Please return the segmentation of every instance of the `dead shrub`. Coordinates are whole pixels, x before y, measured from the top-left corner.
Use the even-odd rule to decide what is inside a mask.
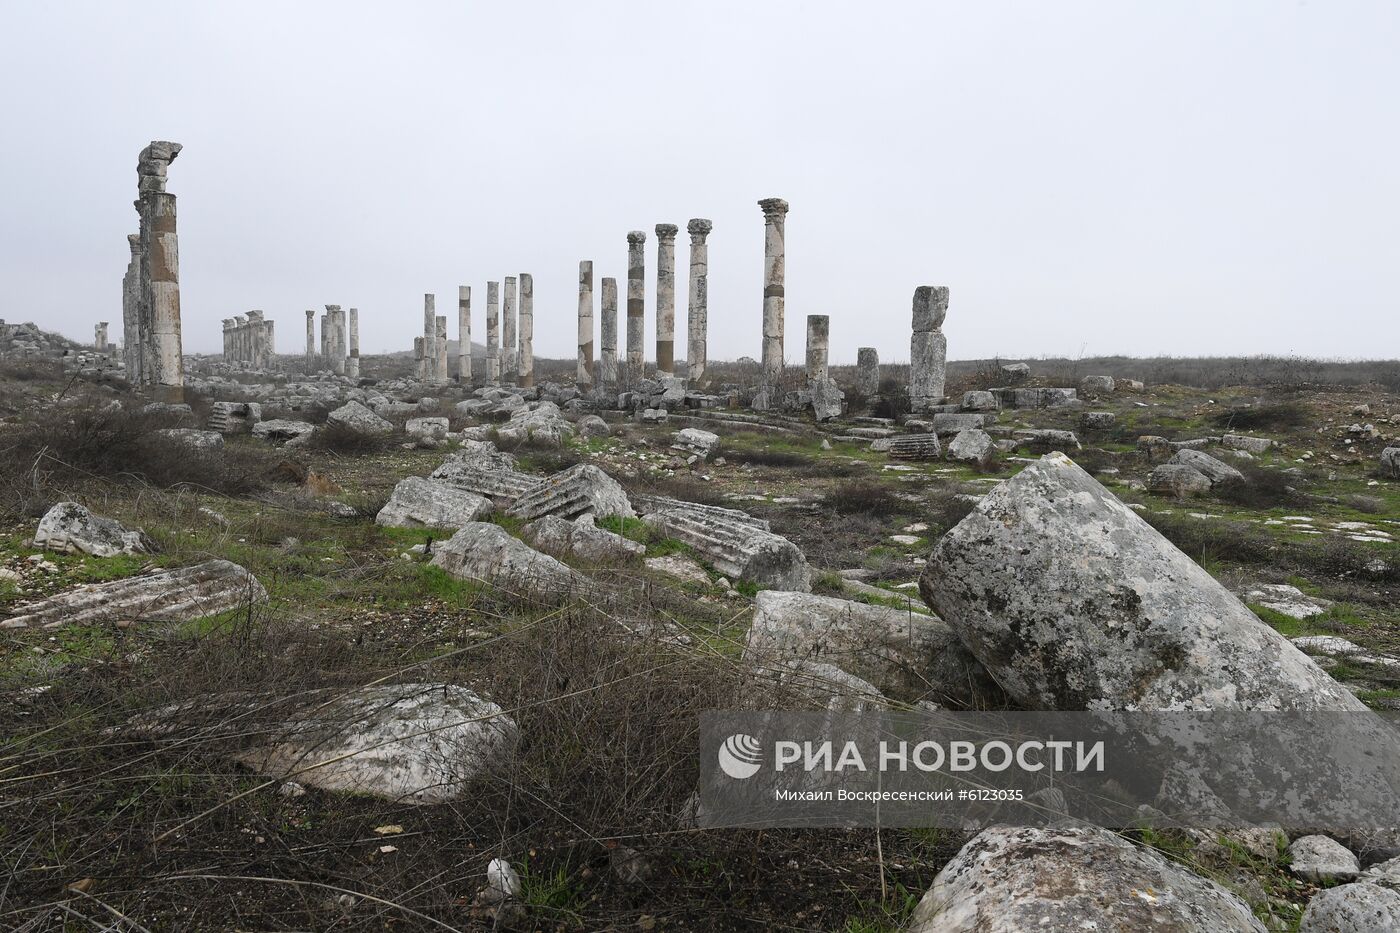
[[[1215,413],[1210,417],[1210,422],[1223,430],[1236,431],[1280,431],[1309,424],[1314,416],[1309,408],[1298,401],[1288,400],[1263,403],[1250,407],[1233,408]]]
[[[1267,509],[1280,506],[1305,505],[1311,500],[1307,494],[1301,492],[1293,485],[1297,480],[1277,470],[1260,467],[1246,462],[1240,462],[1233,465],[1243,474],[1243,479],[1231,479],[1215,484],[1212,488],[1212,494],[1224,501],[1250,508]]]
[[[340,422],[327,422],[315,430],[311,436],[310,444],[317,449],[340,455],[358,455],[379,453],[389,449],[394,443],[393,435],[367,433]]]
[[[878,517],[885,517],[908,512],[909,506],[897,498],[889,487],[876,481],[849,481],[838,485],[825,495],[825,503],[838,514],[860,514]]]

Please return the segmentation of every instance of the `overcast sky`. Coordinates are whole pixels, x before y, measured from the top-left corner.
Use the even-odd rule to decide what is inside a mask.
[[[876,345],[884,361],[908,360],[912,291],[922,283],[950,287],[949,356],[1288,354],[1393,358],[1400,354],[1400,4],[1392,2],[774,2],[531,2],[9,3],[0,8],[0,78],[5,89],[0,313],[89,341],[100,318],[119,336],[127,234],[137,230],[135,157],[152,138],[183,143],[168,186],[177,195],[185,352],[218,351],[221,319],[256,307],[278,322],[278,351],[301,351],[306,308],[358,306],[364,352],[407,349],[421,328],[423,293],[434,291],[456,337],[456,286],[473,286],[476,337],[484,336],[485,282],[524,271],[536,277],[536,355],[574,355],[577,261],[625,282],[626,232],[647,230],[647,358],[654,347],[655,223],[677,223],[677,357],[683,357],[689,217],[710,217],[710,358],[760,355],[764,196],[787,198],[787,359],[803,360],[806,314],[830,314],[832,362],[853,362],[857,346]]]

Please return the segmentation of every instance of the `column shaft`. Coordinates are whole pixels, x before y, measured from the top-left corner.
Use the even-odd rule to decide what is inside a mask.
[[[689,221],[687,229],[691,237],[687,321],[687,338],[688,380],[696,385],[704,377],[707,364],[707,297],[708,257],[707,236],[712,228],[712,222],[706,219],[697,218]]]
[[[578,353],[577,357],[576,382],[579,386],[592,384],[594,380],[593,339],[594,332],[593,317],[593,263],[587,259],[579,262],[578,289],[577,336]]]

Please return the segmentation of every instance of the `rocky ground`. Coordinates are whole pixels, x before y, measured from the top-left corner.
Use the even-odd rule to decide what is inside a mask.
[[[998,368],[960,373],[947,411],[909,416],[893,390],[823,424],[800,411],[753,416],[714,393],[702,406],[635,399],[636,412],[597,407],[559,383],[526,400],[497,391],[427,390],[386,373],[360,387],[333,378],[211,373],[199,379],[188,411],[152,408],[103,371],[82,377],[27,362],[0,383],[6,512],[0,535],[0,692],[5,693],[0,843],[10,881],[0,899],[5,925],[38,930],[91,921],[122,929],[624,929],[1023,930],[1053,910],[1043,890],[1015,889],[1025,851],[1069,877],[1095,878],[1072,906],[1101,929],[1384,929],[1354,917],[1400,917],[1396,852],[1330,851],[1326,837],[1252,837],[1144,829],[1120,835],[1081,829],[703,832],[692,823],[697,712],[715,708],[821,708],[853,693],[868,703],[1044,707],[1044,695],[1020,695],[990,658],[967,653],[967,624],[940,572],[969,557],[949,531],[1046,452],[1060,450],[1166,538],[1161,554],[1181,552],[1313,660],[1306,696],[1354,697],[1374,709],[1400,708],[1400,479],[1383,457],[1400,443],[1400,393],[1378,384],[1195,387],[1032,374],[1017,389],[1074,388],[1053,407],[1017,407]],[[1132,891],[1149,883],[1187,907],[1132,914]],[[882,632],[915,618],[923,635],[886,664]],[[821,661],[784,647],[842,633]],[[1211,589],[1200,598],[1233,612],[1234,598]],[[1277,698],[1300,688],[1263,682],[1259,690]],[[961,905],[937,916],[921,899]]]

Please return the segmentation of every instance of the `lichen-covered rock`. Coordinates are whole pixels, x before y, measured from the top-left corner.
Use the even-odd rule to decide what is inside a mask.
[[[556,600],[565,599],[570,591],[584,588],[586,578],[554,558],[533,549],[494,524],[474,522],[461,527],[448,541],[434,545],[431,563],[456,578],[487,583],[500,589],[526,598]]]
[[[1095,827],[1016,828],[995,825],[971,839],[939,873],[915,911],[907,933],[1030,933],[1034,931],[1161,931],[1167,933],[1265,933],[1266,929],[1253,915],[1247,903],[1227,889],[1109,831]]]
[[[638,561],[645,554],[646,546],[615,533],[596,526],[591,515],[583,515],[573,522],[554,515],[548,515],[527,525],[522,531],[523,536],[540,551],[558,557],[574,557],[590,563],[614,563]]]
[[[1400,479],[1400,447],[1388,447],[1383,450],[1380,459],[1380,470],[1383,476],[1393,479]]]
[[[1400,892],[1372,883],[1360,882],[1321,890],[1309,902],[1298,929],[1298,933],[1380,933],[1384,931],[1400,931]]]
[[[486,498],[456,486],[419,477],[408,477],[397,484],[389,500],[376,516],[376,523],[383,526],[457,529],[470,522],[478,521],[490,515],[494,509],[493,504]]]
[[[349,401],[343,406],[332,411],[327,417],[327,424],[340,426],[358,433],[373,436],[384,436],[392,433],[394,429],[392,423],[376,414],[365,406],[355,401]]]
[[[267,593],[253,575],[239,565],[223,560],[212,560],[189,567],[162,571],[104,583],[84,585],[42,600],[13,607],[14,616],[0,622],[0,628],[53,627],[119,621],[184,622],[266,601]]]
[[[747,637],[743,658],[751,663],[773,664],[792,659],[830,663],[876,685],[885,694],[981,708],[1001,693],[980,664],[966,651],[950,628],[937,618],[859,602],[804,593],[765,590],[756,594],[754,619]]]
[[[1080,418],[1080,428],[1089,431],[1101,431],[1111,429],[1116,422],[1116,414],[1110,411],[1090,411],[1081,413]]]
[[[562,415],[558,406],[552,402],[542,401],[520,406],[513,411],[508,421],[497,429],[497,435],[504,441],[515,443],[530,441],[558,446],[573,434],[574,428]]]
[[[1104,375],[1091,375],[1083,378],[1080,385],[1080,391],[1087,395],[1103,395],[1112,394],[1117,386],[1113,377]]]
[[[1275,444],[1270,438],[1261,438],[1243,435],[1226,434],[1221,436],[1221,446],[1235,450],[1244,451],[1254,454],[1261,454],[1266,452]]]
[[[722,574],[769,589],[809,592],[811,588],[811,570],[801,550],[785,538],[713,512],[701,512],[683,508],[655,510],[644,517],[646,523],[689,546]]]
[[[1167,463],[1190,467],[1207,477],[1213,486],[1225,482],[1237,482],[1245,480],[1243,474],[1233,467],[1199,450],[1183,447],[1176,452]]]
[[[979,413],[940,413],[933,414],[932,421],[933,432],[940,436],[952,436],[967,430],[980,430],[986,426],[989,421],[993,420],[991,416]]]
[[[530,521],[545,515],[557,515],[568,520],[588,513],[597,518],[632,518],[635,514],[624,488],[594,464],[582,463],[542,479],[521,495],[509,508],[510,514],[523,520]]]
[[[1358,859],[1353,853],[1340,843],[1329,837],[1321,835],[1308,835],[1294,840],[1287,849],[1290,858],[1289,869],[1294,875],[1312,882],[1333,881],[1347,882],[1356,879],[1360,872]]]
[[[577,423],[577,430],[579,435],[584,438],[606,437],[610,435],[610,429],[606,421],[598,415],[589,415],[580,419]]]
[[[1362,710],[1365,706],[1254,614],[1230,592],[1067,457],[1051,453],[987,494],[973,511],[938,542],[920,580],[920,593],[1016,702],[1033,710],[1123,709]]]
[[[224,435],[216,431],[187,428],[167,428],[153,432],[154,436],[160,437],[181,445],[195,451],[211,451],[220,449],[224,447]]]
[[[672,438],[672,446],[687,452],[698,454],[702,459],[706,459],[720,446],[720,437],[714,433],[694,428],[686,428],[677,432]]]
[[[315,431],[315,426],[307,422],[283,419],[266,420],[253,425],[251,432],[253,436],[275,443],[284,443],[310,434]]]
[[[459,798],[473,778],[485,772],[505,773],[518,739],[517,725],[498,705],[457,684],[411,683],[358,688],[332,699],[316,695],[314,701],[275,731],[270,742],[239,753],[239,761],[264,774],[294,777],[298,782],[331,791],[358,793],[410,804],[436,804]]]
[[[991,436],[979,429],[968,429],[958,433],[949,444],[947,450],[947,460],[984,466],[996,460],[997,448]]]
[[[150,549],[141,530],[129,530],[115,520],[94,514],[79,503],[65,500],[51,507],[40,520],[33,539],[35,548],[62,553],[83,553],[98,557],[110,557],[120,554],[146,553]]]
[[[438,441],[445,439],[449,429],[449,419],[442,417],[420,417],[407,420],[405,424],[405,434],[410,437],[417,438],[423,438]]]
[[[1046,451],[1051,450],[1079,450],[1081,446],[1077,437],[1073,432],[1054,429],[1025,429],[1014,431],[1014,437],[1020,444],[1034,450]]]
[[[1209,478],[1194,468],[1183,464],[1173,463],[1164,463],[1154,468],[1148,478],[1147,487],[1149,491],[1178,498],[1184,498],[1206,494],[1210,491],[1212,484]]]
[[[980,390],[972,390],[964,393],[962,400],[962,407],[967,410],[977,412],[992,412],[997,410],[998,406],[997,398],[992,392]]]

